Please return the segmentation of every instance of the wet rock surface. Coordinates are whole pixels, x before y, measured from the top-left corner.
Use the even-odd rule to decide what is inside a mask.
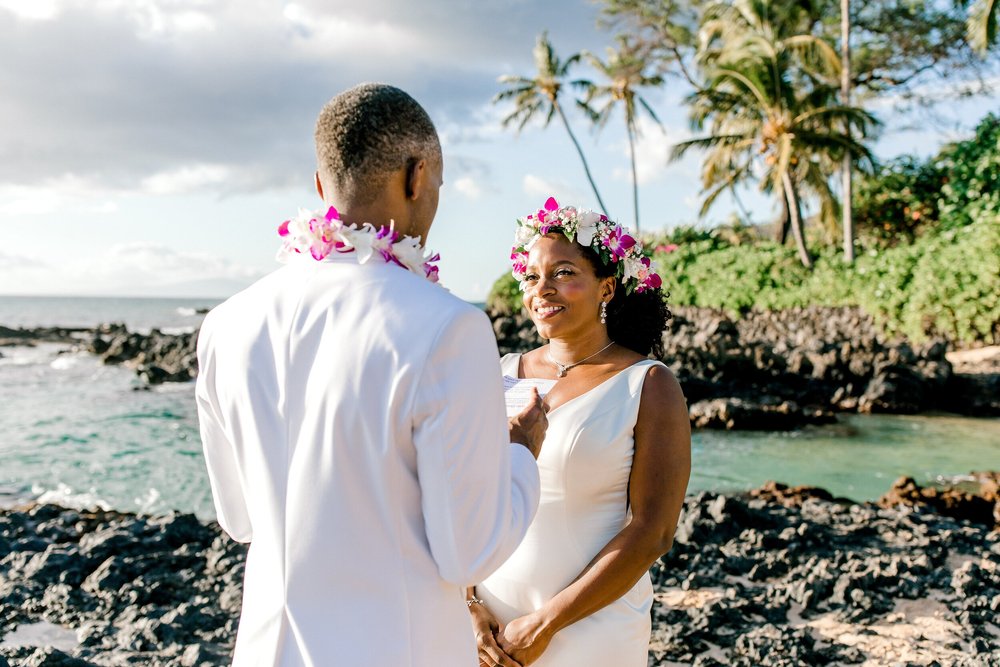
[[[770,484],[744,495],[697,494],[687,497],[671,552],[651,568],[656,591],[649,665],[808,665],[831,664],[904,665],[1000,665],[1000,529],[938,513],[923,499],[922,488],[907,486],[897,506],[860,505],[834,498],[823,489]],[[181,514],[156,517],[39,505],[0,512],[0,642],[20,628],[45,623],[75,631],[75,647],[0,646],[0,665],[189,665],[199,667],[229,664],[240,609],[245,547],[229,540],[218,527]],[[995,493],[997,473],[980,473],[982,494]]]
[[[673,548],[652,570],[656,598],[649,665],[850,665],[999,665],[1000,656],[1000,529],[937,514],[925,503],[887,508],[836,501],[821,489],[787,487],[771,484],[742,498],[706,493],[687,498]]]
[[[197,376],[197,357],[196,353],[197,333],[166,334],[154,328],[149,334],[130,332],[123,324],[106,324],[95,329],[87,347],[90,352],[99,356],[105,364],[124,364],[136,371],[137,375],[149,384],[189,381]]]
[[[665,361],[680,381],[691,408],[692,425],[704,428],[785,430],[830,422],[838,412],[910,414],[931,411],[948,411],[970,416],[1000,416],[1000,368],[994,357],[979,354],[974,363],[963,363],[957,374],[947,356],[950,345],[941,339],[916,346],[905,340],[889,340],[874,320],[857,308],[809,308],[778,311],[750,311],[737,320],[713,309],[676,307],[664,335]],[[495,315],[492,320],[501,352],[526,351],[542,343],[526,315],[520,313],[510,316]]]
[[[228,539],[215,524],[206,524],[187,514],[151,517],[104,511],[79,511],[51,505],[38,505],[0,514],[0,636],[39,622],[74,630],[79,644],[71,650],[28,646],[0,648],[0,655],[12,665],[197,665],[224,665],[228,662],[238,617],[245,547]]]
[[[75,344],[85,339],[93,330],[85,328],[50,327],[32,328],[11,328],[0,325],[0,347],[24,346],[31,347],[40,343],[60,343]]]

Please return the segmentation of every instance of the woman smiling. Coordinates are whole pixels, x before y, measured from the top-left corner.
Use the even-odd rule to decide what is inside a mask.
[[[507,355],[501,364],[506,375],[557,380],[545,399],[550,423],[538,462],[543,492],[539,510],[521,546],[492,576],[467,592],[481,665],[559,667],[577,665],[645,666],[647,662],[653,587],[647,569],[670,548],[690,471],[690,430],[686,403],[677,380],[663,364],[647,357],[662,352],[662,333],[669,315],[657,277],[636,240],[622,227],[593,212],[563,207],[550,198],[542,210],[519,220],[512,260],[523,291],[523,302],[546,345],[524,354]]]

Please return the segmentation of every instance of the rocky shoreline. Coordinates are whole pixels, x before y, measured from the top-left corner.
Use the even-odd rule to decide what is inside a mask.
[[[910,414],[941,411],[976,417],[1000,416],[1000,366],[993,357],[972,358],[956,370],[948,358],[949,344],[942,339],[915,346],[906,340],[887,338],[875,320],[857,308],[814,307],[779,311],[748,311],[739,320],[713,309],[676,307],[664,336],[664,361],[677,376],[688,400],[694,428],[785,430],[834,421],[836,412]],[[525,314],[493,314],[492,319],[501,353],[526,351],[542,343]]]
[[[656,596],[650,666],[869,664],[873,665],[1000,665],[1000,474],[980,473],[972,490],[922,488],[903,478],[878,503],[858,504],[834,498],[821,489],[787,487],[772,483],[742,496],[702,493],[687,497],[672,551],[652,567]],[[0,512],[0,665],[95,667],[125,665],[205,667],[228,664],[239,612],[245,547],[227,539],[216,524],[201,522],[191,515],[152,517],[106,511],[79,511],[51,505],[33,505]],[[45,649],[16,639],[28,630],[44,626],[74,638],[72,645]],[[992,514],[983,513],[981,502],[991,506]]]
[[[940,411],[975,417],[1000,417],[1000,347],[964,352],[953,351],[943,339],[916,346],[905,340],[887,338],[874,320],[859,309],[815,307],[780,311],[750,311],[737,320],[712,309],[677,307],[664,335],[664,362],[671,367],[688,397],[692,425],[696,428],[756,430],[788,430],[834,422],[838,413],[877,413],[910,414]],[[155,329],[147,335],[129,331],[123,324],[106,324],[93,329],[0,329],[0,346],[58,342],[99,356],[105,364],[122,364],[133,369],[146,385],[192,380],[197,374],[196,333],[167,334]],[[526,315],[491,312],[491,319],[501,353],[525,351],[542,343]]]

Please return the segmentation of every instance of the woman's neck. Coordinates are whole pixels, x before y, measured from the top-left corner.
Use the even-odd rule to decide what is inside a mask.
[[[613,341],[602,327],[600,330],[590,331],[577,336],[571,336],[549,339],[549,354],[554,360],[564,364],[572,364],[595,354],[608,346]]]

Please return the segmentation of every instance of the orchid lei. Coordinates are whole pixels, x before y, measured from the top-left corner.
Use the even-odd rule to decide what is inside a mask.
[[[388,263],[393,263],[427,279],[434,283],[438,282],[438,268],[435,263],[440,260],[440,255],[425,252],[418,239],[408,236],[400,237],[391,223],[376,230],[372,225],[367,223],[360,227],[346,225],[341,221],[338,211],[332,206],[325,212],[300,209],[297,216],[283,222],[278,228],[278,234],[283,240],[276,259],[281,262],[286,262],[298,255],[309,254],[317,261],[321,261],[333,253],[346,253],[357,252],[359,262],[363,264],[378,256]]]
[[[523,291],[529,251],[538,239],[551,232],[560,231],[571,241],[593,249],[605,265],[615,265],[615,275],[624,286],[629,294],[659,288],[663,284],[660,276],[651,269],[651,262],[644,252],[640,242],[630,235],[627,228],[611,221],[604,215],[585,209],[578,209],[571,206],[561,207],[551,196],[537,212],[518,219],[511,256],[514,277],[520,282]]]

